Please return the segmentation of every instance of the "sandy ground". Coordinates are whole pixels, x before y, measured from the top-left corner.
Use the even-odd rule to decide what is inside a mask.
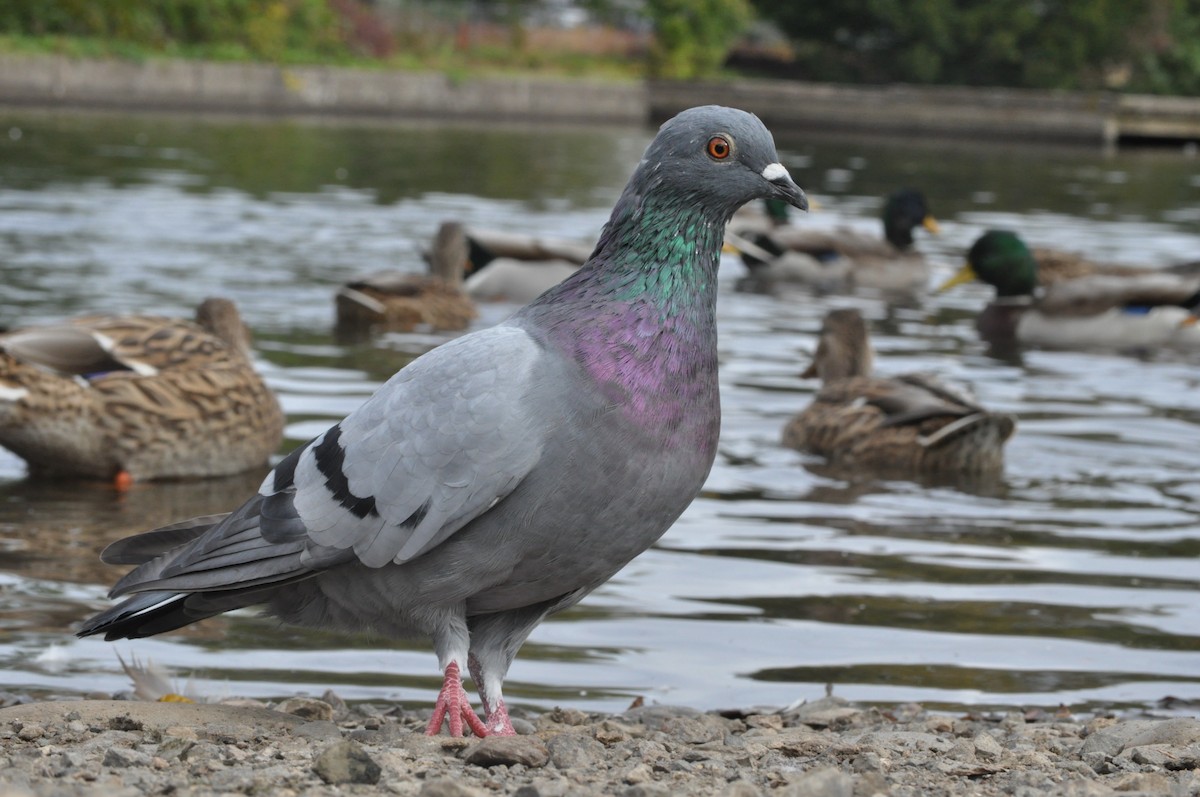
[[[770,713],[742,712],[703,713],[680,707],[649,706],[606,717],[563,708],[514,720],[521,736],[489,739],[428,737],[422,733],[427,714],[371,705],[348,706],[329,692],[321,699],[298,697],[270,705],[249,701],[201,704],[106,700],[23,702],[0,709],[0,797],[35,795],[182,795],[420,795],[424,797],[537,797],[690,795],[728,797],[869,797],[876,795],[990,795],[1096,797],[1107,795],[1200,795],[1200,720],[1189,718],[1074,718],[1064,712],[957,717],[930,713],[913,704],[882,710],[828,698]]]

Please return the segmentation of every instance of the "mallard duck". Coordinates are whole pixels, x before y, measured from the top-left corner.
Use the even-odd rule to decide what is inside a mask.
[[[209,298],[199,305],[195,321],[149,316],[85,316],[55,325],[32,327],[0,336],[0,443],[27,461],[31,475],[56,474],[109,479],[124,487],[132,480],[207,477],[237,473],[265,465],[281,441],[284,419],[278,400],[250,363],[249,334],[232,301]]]
[[[1014,232],[990,229],[977,239],[968,252],[965,265],[937,289],[941,292],[973,279],[985,282],[997,289],[995,297],[977,317],[977,327],[983,339],[996,344],[1018,343],[1056,348],[1092,348],[1139,349],[1173,345],[1200,345],[1200,332],[1185,322],[1200,303],[1200,277],[1179,272],[1128,269],[1122,272],[1093,270],[1073,279],[1062,273],[1043,289],[1038,288],[1039,263],[1034,254]]]
[[[988,475],[997,474],[1003,470],[1003,446],[1016,427],[1011,415],[987,412],[974,399],[926,374],[906,374],[888,378],[872,376],[873,356],[865,321],[856,309],[831,310],[823,322],[813,362],[803,376],[820,378],[823,383],[811,404],[784,427],[783,445],[825,457],[835,466],[867,469],[886,473]]]
[[[485,230],[471,229],[466,232],[469,251],[464,288],[472,298],[482,301],[505,301],[522,304],[528,303],[575,272],[586,260],[593,249],[592,245],[566,240],[546,239],[533,236]]]
[[[392,270],[384,271],[358,278],[341,287],[335,296],[338,331],[351,334],[373,330],[407,332],[422,328],[438,331],[458,331],[466,328],[478,315],[476,308],[463,289],[463,274],[468,255],[468,243],[463,226],[457,222],[447,221],[439,226],[429,258],[429,274],[422,275]]]
[[[930,272],[924,257],[914,249],[913,231],[920,226],[934,233],[938,231],[937,223],[928,210],[925,198],[919,191],[907,188],[896,191],[887,198],[882,213],[884,238],[845,228],[821,231],[780,224],[766,230],[752,228],[743,235],[735,225],[727,232],[726,241],[740,253],[750,274],[738,286],[744,290],[770,292],[783,283],[800,283],[826,292],[862,288],[909,293],[925,290]]]

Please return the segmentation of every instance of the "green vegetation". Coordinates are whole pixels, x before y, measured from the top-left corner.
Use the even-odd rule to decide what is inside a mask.
[[[649,64],[650,72],[654,77],[685,79],[710,76],[718,72],[728,53],[751,17],[751,8],[747,0],[645,0],[645,11],[654,24],[655,38],[651,47]]]
[[[0,0],[0,32],[8,37],[23,37],[27,48],[61,49],[74,54],[110,54],[132,56],[154,53],[227,59],[253,59],[277,61],[334,59],[350,54],[337,14],[326,0]]]
[[[542,0],[0,0],[0,50],[141,59],[164,56],[299,63],[325,63],[439,71],[458,76],[499,72],[529,72],[635,79],[649,75],[670,79],[710,78],[744,73],[833,82],[979,85],[1053,89],[1095,89],[1188,94],[1200,92],[1200,0],[989,0],[845,0],[822,3],[774,0],[579,0],[566,11],[587,12],[598,25],[585,31],[555,27],[554,18],[565,6]]]
[[[789,72],[808,79],[860,83],[904,82],[922,84],[979,85],[1051,89],[1108,89],[1190,94],[1200,87],[1200,2],[1196,0],[991,0],[983,4],[958,0],[850,0],[836,3],[789,3],[754,0],[760,17],[771,20],[792,40],[794,56]]]

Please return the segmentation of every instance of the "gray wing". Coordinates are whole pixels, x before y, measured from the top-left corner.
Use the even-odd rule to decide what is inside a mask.
[[[310,538],[318,546],[353,550],[358,559],[371,568],[410,560],[431,549],[502,499],[530,472],[540,457],[546,420],[530,404],[535,398],[537,360],[544,355],[541,346],[520,327],[503,325],[447,343],[403,369],[357,411],[313,441],[296,462],[292,503]]]
[[[390,380],[360,408],[303,447],[290,453],[267,477],[258,495],[211,527],[181,524],[113,544],[104,556],[107,561],[144,562],[115,586],[112,595],[146,591],[245,591],[304,578],[327,567],[356,559],[371,568],[410,560],[431,549],[500,501],[532,470],[540,458],[547,425],[527,403],[538,387],[537,364],[544,351],[526,331],[504,325],[454,340],[414,361]],[[149,560],[149,550],[156,548],[164,555]]]

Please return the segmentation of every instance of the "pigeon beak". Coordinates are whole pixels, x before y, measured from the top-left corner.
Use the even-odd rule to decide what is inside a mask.
[[[773,162],[765,167],[762,172],[762,177],[774,187],[774,197],[780,199],[801,210],[807,211],[809,207],[808,201],[804,192],[792,179],[786,168],[778,162]]]

